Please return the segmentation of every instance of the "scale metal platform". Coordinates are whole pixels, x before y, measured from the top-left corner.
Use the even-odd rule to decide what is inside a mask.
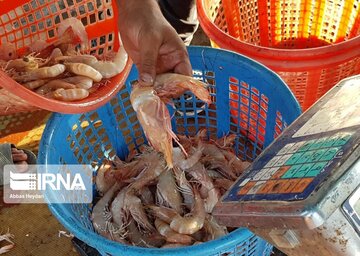
[[[254,161],[245,174],[241,176],[223,197],[214,210],[213,214],[221,224],[236,227],[244,226],[274,245],[288,255],[311,256],[321,256],[360,255],[360,100],[360,74],[342,81],[295,121]]]

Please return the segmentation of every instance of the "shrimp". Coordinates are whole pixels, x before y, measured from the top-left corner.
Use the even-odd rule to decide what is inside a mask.
[[[56,79],[47,83],[36,90],[36,93],[43,95],[47,94],[52,91],[54,91],[61,88],[66,89],[73,89],[77,87],[74,85],[61,80]]]
[[[44,67],[33,70],[25,73],[26,74],[21,75],[17,75],[13,77],[13,79],[19,82],[26,82],[40,79],[51,78],[55,77],[61,74],[65,71],[65,66],[61,64],[55,64],[55,65],[48,67]]]
[[[222,150],[222,152],[225,157],[228,161],[230,166],[232,167],[233,171],[236,176],[240,176],[251,164],[250,162],[244,161],[243,161],[237,157],[234,153],[230,152],[227,150]]]
[[[93,85],[93,80],[91,78],[84,76],[72,76],[74,77],[70,77],[62,79],[62,81],[63,81],[76,85],[77,88],[86,89],[90,89]]]
[[[96,70],[90,66],[82,63],[65,63],[66,69],[71,72],[77,75],[85,76],[90,78],[96,82],[100,82],[102,79],[103,78],[101,74]]]
[[[98,61],[96,57],[92,55],[74,55],[70,56],[59,56],[55,58],[55,61],[59,63],[82,63],[90,66]]]
[[[171,208],[175,209],[177,213],[182,214],[182,209],[181,207],[182,199],[177,187],[174,176],[172,171],[168,169],[168,170],[163,171],[159,177],[157,185],[157,191],[156,193],[158,201],[158,204],[166,206],[170,206]]]
[[[138,191],[148,184],[152,181],[158,178],[161,173],[165,170],[163,162],[160,160],[158,155],[156,152],[152,152],[148,154],[144,160],[146,164],[146,166],[143,170],[136,178],[132,184],[130,184],[129,189],[131,190]]]
[[[192,189],[192,187],[186,177],[185,172],[175,166],[173,169],[174,174],[177,182],[178,189],[181,193],[183,197],[184,201],[184,205],[188,208],[192,208],[191,207],[194,201],[194,195]]]
[[[172,73],[163,73],[165,74],[160,74],[156,76],[154,83],[154,88],[158,96],[163,100],[167,101],[171,98],[177,98],[186,91],[191,91],[201,100],[209,104],[211,103],[211,99],[210,94],[206,88],[206,84],[200,81],[188,76]]]
[[[53,96],[56,100],[57,99],[64,101],[74,101],[83,99],[88,97],[90,92],[85,89],[77,88],[73,88],[75,89],[57,89],[54,93],[53,91]]]
[[[156,232],[153,233],[148,235],[146,234],[142,234],[138,229],[134,221],[135,220],[131,220],[128,226],[129,231],[128,234],[128,239],[131,241],[133,245],[138,246],[146,247],[150,248],[155,247],[160,247],[166,243],[166,239],[158,233]]]
[[[81,21],[81,20],[78,19],[73,17],[70,17],[70,18],[63,20],[60,25],[57,29],[58,35],[60,37],[66,34],[66,30],[70,28],[71,28],[74,33],[81,41],[81,49],[83,50],[88,48],[88,38],[87,33],[85,27]]]
[[[204,147],[203,154],[206,156],[201,159],[201,162],[205,164],[209,169],[215,169],[219,172],[225,177],[234,180],[236,180],[237,176],[233,174],[232,168],[231,168],[222,151],[215,145],[210,143],[206,143],[206,146]]]
[[[173,151],[172,138],[178,143],[178,138],[172,130],[169,112],[165,105],[156,94],[153,87],[140,87],[137,82],[133,87],[130,97],[130,100],[134,110],[137,114],[138,119],[150,144],[155,150],[163,153],[168,167],[169,168],[173,168],[173,162],[172,155]]]
[[[190,168],[196,164],[200,159],[202,155],[203,150],[203,146],[201,142],[200,142],[197,147],[198,148],[192,148],[192,153],[186,160],[185,156],[182,151],[178,148],[174,148],[173,150],[173,154],[174,164],[179,167],[183,170],[186,170]]]
[[[235,140],[237,137],[237,135],[235,134],[230,134],[228,135],[223,137],[216,140],[215,143],[219,148],[224,149],[232,149],[232,147],[234,144]]]
[[[117,241],[124,242],[124,238],[119,234],[123,227],[119,227],[111,221],[112,219],[112,215],[109,209],[109,205],[111,200],[115,194],[123,185],[116,182],[105,194],[95,205],[92,211],[91,218],[94,228],[98,233],[104,236]]]
[[[189,174],[197,181],[201,184],[201,187],[206,189],[207,194],[204,205],[206,213],[211,213],[214,207],[218,201],[220,197],[219,191],[215,188],[211,178],[209,177],[205,168],[201,163],[197,163],[197,164],[192,167],[192,168],[188,170]]]
[[[150,214],[159,219],[169,224],[172,220],[177,214],[176,210],[169,208],[165,207],[161,207],[154,205],[148,205],[144,208],[146,208],[146,210],[150,212]]]
[[[144,209],[141,201],[139,197],[136,196],[131,190],[127,190],[125,194],[124,203],[124,208],[127,212],[131,212],[130,213],[133,218],[138,224],[140,226],[146,230],[151,232],[154,231],[154,227],[151,224],[148,218]]]
[[[217,239],[228,234],[227,228],[224,226],[219,225],[216,221],[216,220],[212,215],[208,214],[206,217],[204,224],[204,228],[207,234],[208,234],[205,240],[208,241],[212,240]]]
[[[8,232],[3,235],[0,235],[0,242],[2,241],[6,241],[8,244],[4,246],[0,247],[0,254],[6,253],[7,252],[11,250],[15,245],[15,244],[11,239],[15,238],[14,237],[14,235],[13,235]]]
[[[7,70],[14,68],[17,71],[29,71],[33,70],[38,69],[39,65],[39,62],[42,60],[29,55],[19,59],[11,60],[8,63],[6,67]]]
[[[159,233],[165,237],[167,242],[174,243],[186,244],[187,245],[192,244],[193,240],[194,239],[190,236],[184,234],[180,234],[176,232],[172,229],[170,227],[167,223],[159,219],[155,219],[155,226]]]
[[[125,212],[125,197],[127,190],[126,188],[123,188],[116,196],[111,204],[110,211],[112,216],[113,222],[119,226],[120,227],[125,227],[125,223],[124,220],[126,219]]]
[[[112,167],[108,160],[104,160],[104,161],[98,169],[96,173],[95,181],[96,187],[98,192],[103,195],[104,194],[115,184],[115,179],[109,179],[109,175],[106,174],[112,171]]]
[[[187,216],[183,217],[180,215],[175,216],[171,222],[170,224],[170,228],[177,232],[181,234],[185,234],[189,235],[193,234],[198,231],[202,228],[205,220],[205,214],[206,216],[205,209],[203,200],[201,197],[197,189],[193,188],[194,196],[194,203],[193,208],[191,212],[191,216]]]
[[[150,187],[143,187],[140,191],[140,198],[141,200],[145,205],[152,204],[155,202],[154,197],[150,189],[148,188]]]
[[[115,56],[112,62],[108,61],[99,61],[92,63],[87,64],[91,66],[102,74],[103,78],[110,78],[122,72],[127,62],[128,56],[123,46],[121,46],[115,55]]]
[[[3,60],[7,61],[9,60],[13,60],[17,58],[16,45],[12,43],[6,42],[7,43],[2,43],[0,46],[0,59]]]
[[[45,80],[33,80],[35,81],[31,81],[23,84],[23,86],[27,88],[28,89],[33,90],[38,88],[44,85],[49,81]]]
[[[218,188],[222,189],[226,191],[234,184],[234,181],[223,178],[219,178],[221,179],[215,179],[214,182],[214,186]]]

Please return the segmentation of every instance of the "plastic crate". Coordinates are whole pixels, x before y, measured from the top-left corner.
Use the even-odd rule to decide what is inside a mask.
[[[360,73],[360,5],[358,0],[336,0],[332,1],[324,0],[315,1],[295,0],[283,1],[275,0],[263,1],[251,0],[247,1],[233,0],[197,0],[198,15],[201,26],[209,37],[213,46],[232,50],[245,55],[260,62],[279,74],[296,96],[304,111],[342,79]]]
[[[193,69],[194,77],[207,82],[214,104],[201,106],[196,98],[181,96],[174,104],[180,107],[176,108],[169,106],[170,112],[174,115],[172,122],[175,133],[180,134],[194,135],[199,129],[206,129],[210,137],[218,137],[228,133],[234,133],[238,135],[235,148],[238,155],[245,159],[252,160],[267,146],[274,140],[284,128],[299,116],[301,112],[299,105],[292,93],[282,80],[274,73],[260,64],[233,52],[205,47],[189,47],[188,50]],[[100,163],[106,158],[111,158],[117,155],[123,158],[127,156],[129,152],[140,147],[146,142],[144,134],[131,106],[129,96],[131,89],[131,82],[137,79],[137,70],[133,68],[127,80],[126,85],[108,104],[94,111],[84,114],[71,115],[53,114],[46,126],[39,148],[39,164],[87,164],[91,163],[95,170]],[[219,239],[194,246],[171,249],[151,249],[132,246],[126,246],[106,239],[95,232],[89,218],[92,205],[66,204],[50,204],[49,208],[57,219],[72,233],[81,240],[100,251],[104,255],[158,255],[232,255],[247,256],[270,255],[272,246],[246,229],[240,228],[226,236]],[[246,132],[239,122],[235,121],[238,117],[231,112],[230,97],[230,88],[240,87],[237,111],[241,111],[240,106],[244,104],[242,99],[247,99],[247,126],[252,127],[254,123],[249,120],[257,120],[253,139],[248,138],[250,131]],[[191,115],[187,114],[189,110],[193,110]],[[49,172],[55,171],[49,167]],[[241,87],[246,83],[247,87]],[[181,114],[176,110],[182,110]],[[265,123],[259,121],[261,118]]]
[[[38,40],[45,40],[52,43],[57,37],[57,28],[61,23],[61,21],[71,17],[75,17],[81,20],[85,27],[88,34],[90,48],[89,53],[100,56],[110,51],[117,50],[120,44],[118,35],[117,18],[118,14],[115,1],[109,0],[90,0],[86,1],[72,0],[51,0],[47,1],[43,0],[19,0],[17,1],[0,1],[0,45],[8,42],[13,43],[15,47],[19,52],[25,47]],[[67,113],[80,113],[96,109],[110,100],[119,90],[124,83],[131,68],[131,62],[129,59],[122,73],[110,79],[106,86],[102,86],[88,97],[80,101],[72,102],[64,102],[46,98],[39,95],[27,89],[13,80],[4,72],[0,70],[0,115],[6,115],[21,112],[33,111],[40,108],[56,112]]]

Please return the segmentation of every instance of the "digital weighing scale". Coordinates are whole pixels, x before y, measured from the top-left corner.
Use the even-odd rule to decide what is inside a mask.
[[[360,96],[360,75],[343,80],[289,126],[276,141],[271,144],[252,164],[223,197],[214,210],[213,214],[221,224],[234,227],[247,227],[253,232],[266,240],[290,256],[294,255],[303,256],[311,255],[320,256],[360,255]]]

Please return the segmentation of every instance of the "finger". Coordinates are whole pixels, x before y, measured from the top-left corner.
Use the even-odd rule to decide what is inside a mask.
[[[23,173],[27,171],[28,171],[28,165],[26,161],[20,161],[22,162],[18,162],[16,165],[17,172]]]
[[[189,60],[187,59],[184,60],[176,65],[174,69],[174,72],[180,74],[186,75],[188,76],[192,76],[192,68]]]
[[[155,35],[151,36],[151,37],[147,36],[142,39],[140,52],[140,63],[138,64],[139,74],[139,81],[140,85],[148,86],[153,85],[156,73],[156,67],[159,50],[161,42],[161,39]]]
[[[22,150],[20,150],[16,148],[11,148],[11,152],[14,153],[24,153],[24,151]]]
[[[28,157],[25,153],[14,153],[16,154],[12,154],[13,162],[26,161]]]

